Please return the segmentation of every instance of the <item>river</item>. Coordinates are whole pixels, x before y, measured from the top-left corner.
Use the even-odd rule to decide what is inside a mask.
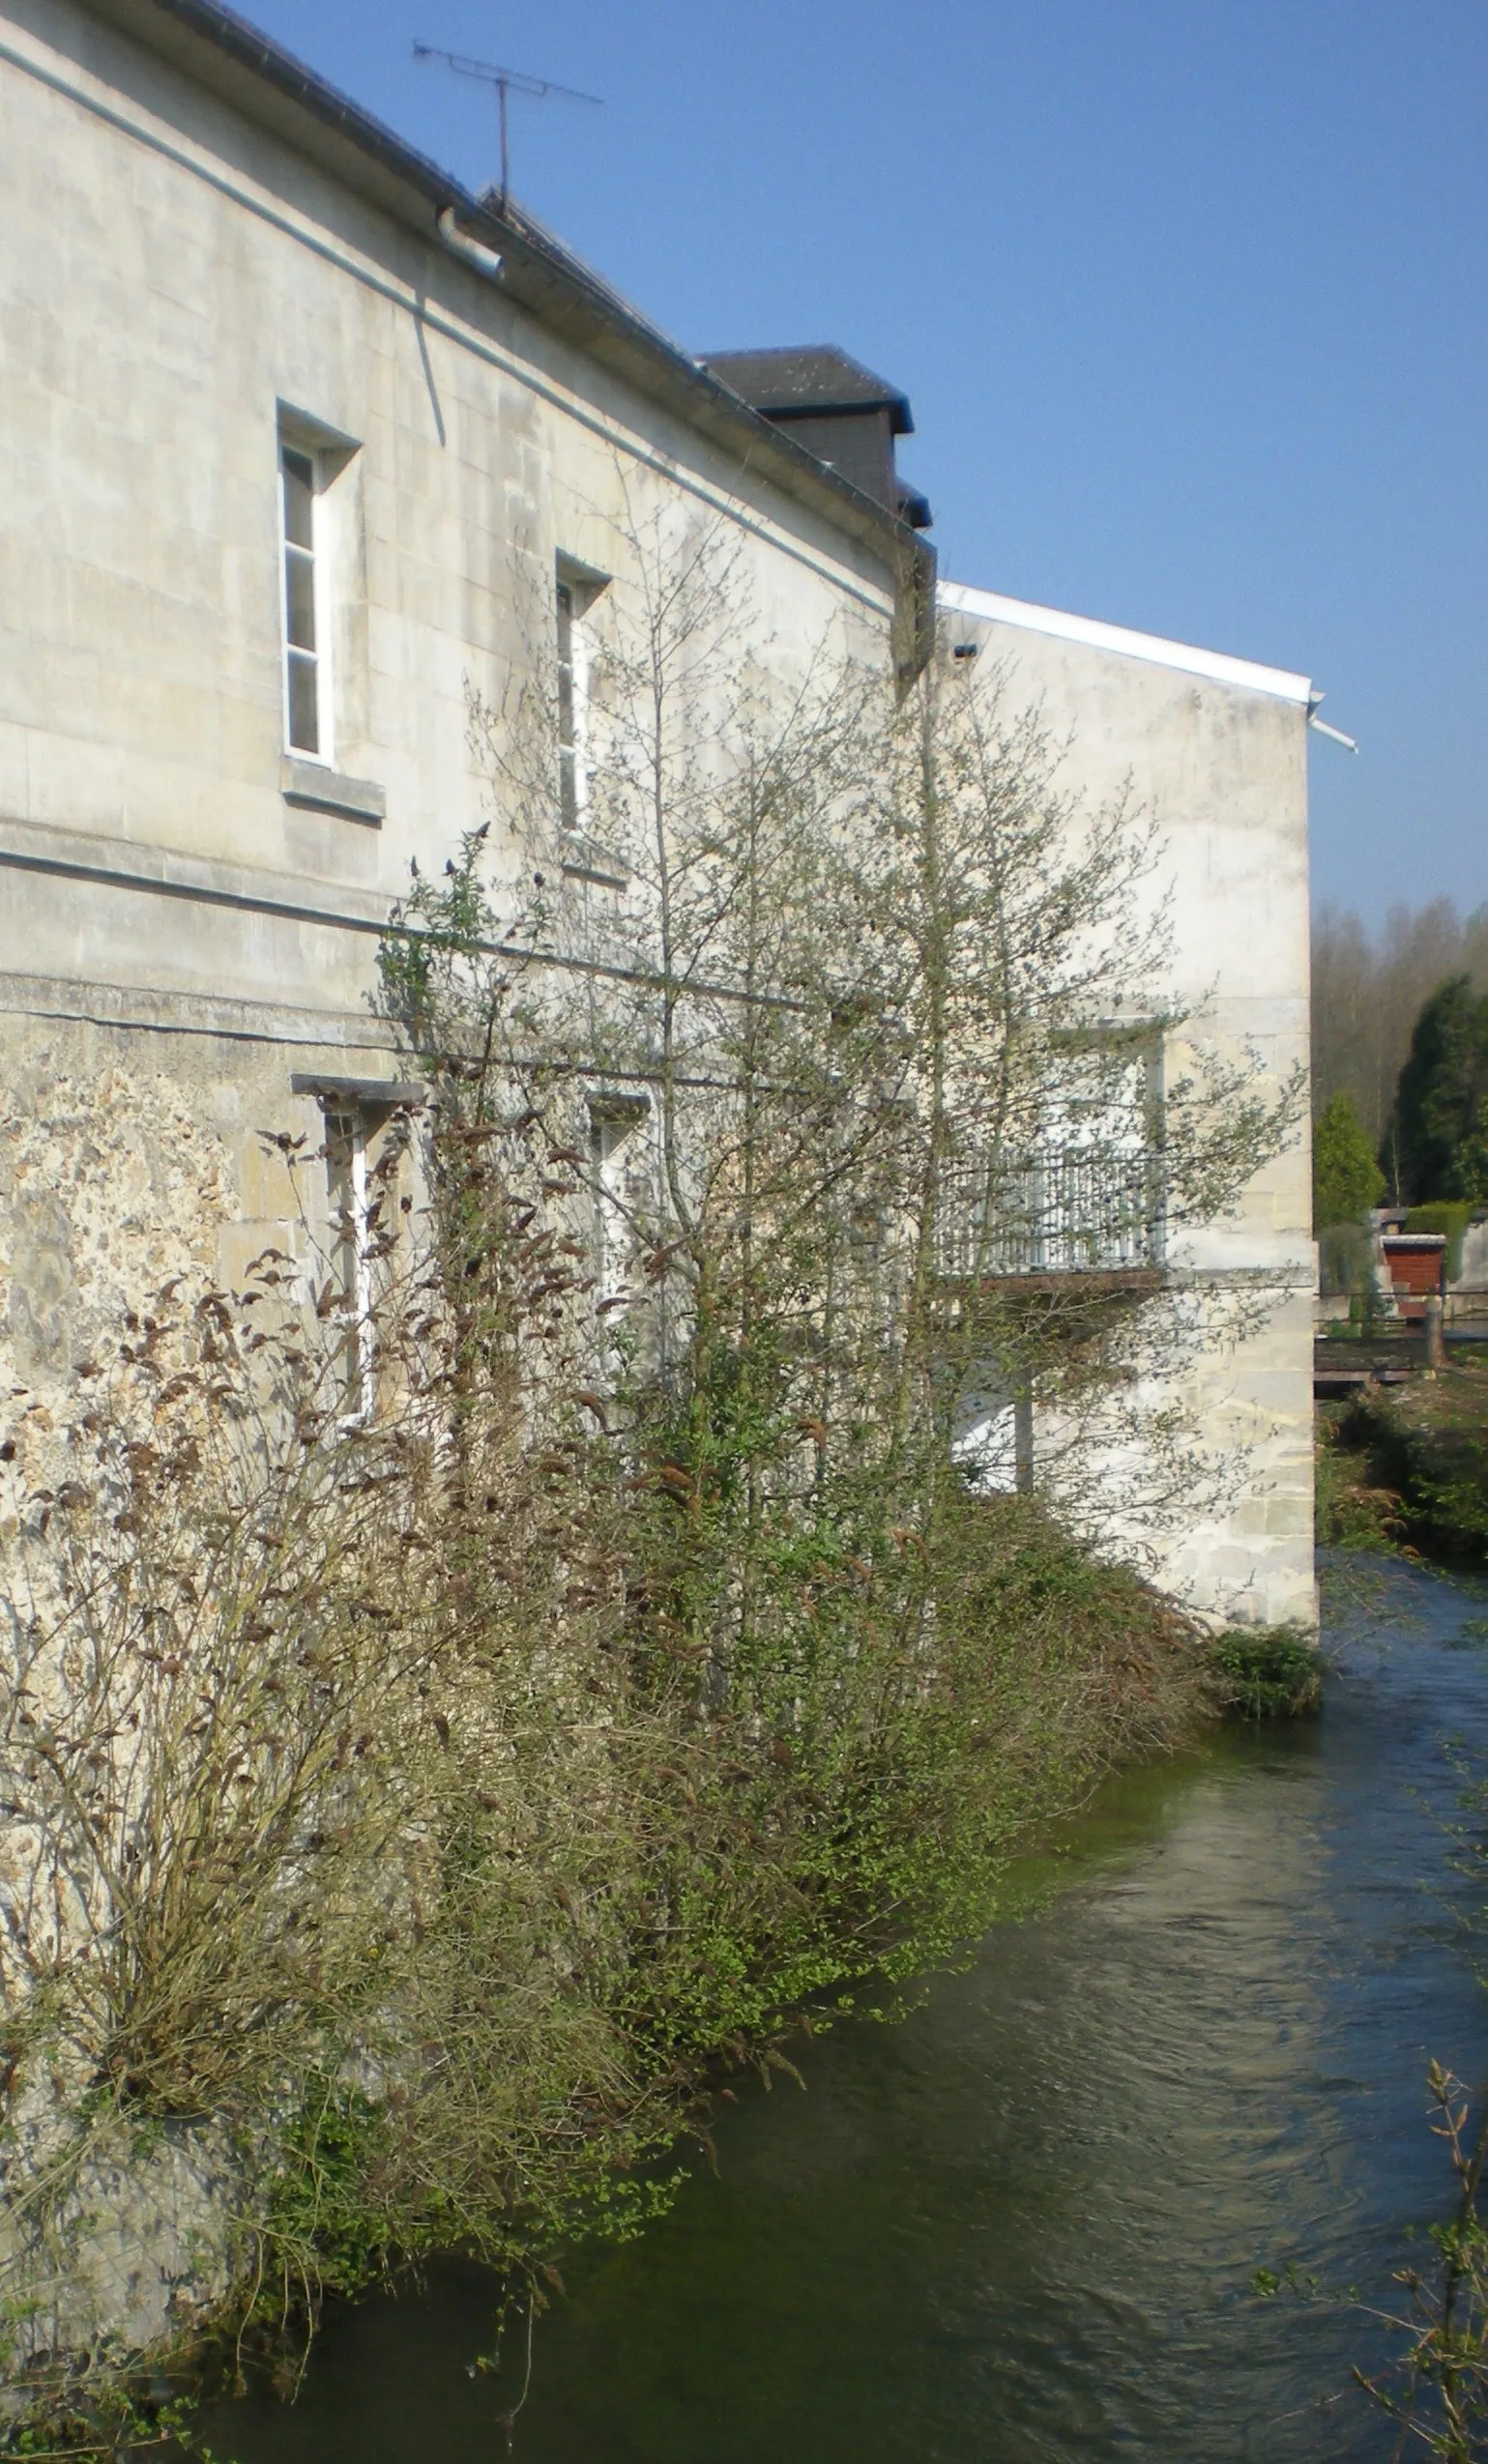
[[[1450,1868],[1442,1832],[1461,1798],[1460,1756],[1488,1770],[1488,1593],[1423,1572],[1387,1568],[1371,1602],[1332,1612],[1324,1716],[1266,1732],[1227,1730],[1198,1755],[1120,1778],[1014,1884],[1019,1908],[991,1928],[964,1972],[932,1980],[913,2015],[892,2029],[851,2022],[803,2048],[804,2087],[749,2088],[719,2118],[716,2171],[696,2164],[669,2216],[632,2246],[579,2251],[565,2267],[567,2294],[540,2322],[513,2451],[522,2464],[1191,2464],[1387,2458],[1392,2435],[1350,2383],[1350,2364],[1380,2360],[1378,2332],[1333,2290],[1382,2294],[1415,2226],[1446,2210],[1448,2170],[1426,2126],[1423,2073],[1432,2053],[1475,2079],[1483,2071],[1488,2000],[1473,1976],[1462,1921],[1480,1894]],[[450,2266],[418,2297],[374,2301],[331,2316],[293,2408],[261,2393],[214,2410],[203,2428],[217,2453],[246,2464],[494,2464],[515,2384],[468,2371],[490,2338],[491,2284],[477,2269]],[[1293,2263],[1323,2291],[1256,2299],[1253,2271]]]

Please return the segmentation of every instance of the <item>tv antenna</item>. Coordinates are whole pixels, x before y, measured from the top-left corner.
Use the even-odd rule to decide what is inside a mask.
[[[525,73],[416,42],[412,50],[415,59],[443,61],[452,72],[494,86],[497,94],[500,139],[500,197],[503,213],[507,207],[510,186],[509,95],[514,93],[540,100],[554,97],[600,106],[604,99],[552,81],[536,78]]]

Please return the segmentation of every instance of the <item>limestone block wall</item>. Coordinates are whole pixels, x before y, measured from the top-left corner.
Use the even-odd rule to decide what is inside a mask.
[[[377,937],[414,864],[436,876],[463,834],[484,823],[496,881],[519,860],[511,815],[471,710],[510,711],[529,678],[553,684],[558,559],[605,581],[593,631],[641,589],[646,556],[723,537],[745,645],[761,662],[799,665],[833,628],[884,645],[895,594],[891,542],[833,516],[831,480],[781,487],[760,423],[689,418],[682,355],[667,384],[627,380],[623,354],[598,357],[565,309],[541,314],[441,245],[427,190],[199,41],[154,0],[0,0],[0,1046],[5,1058],[2,1322],[9,1377],[29,1402],[56,1393],[116,1309],[186,1258],[228,1282],[269,1242],[299,1254],[307,1235],[258,1143],[263,1128],[321,1140],[323,1115],[295,1075],[389,1082],[408,1074],[371,1010]],[[305,760],[287,743],[279,451],[284,436],[323,446],[315,540],[327,758]]]
[[[33,1399],[85,1356],[109,1310],[182,1249],[231,1283],[256,1249],[308,1238],[259,1148],[261,1128],[320,1137],[321,1110],[296,1074],[392,1082],[403,1068],[369,1005],[377,936],[413,862],[435,875],[463,832],[488,822],[494,874],[518,862],[511,803],[470,724],[473,703],[508,711],[527,677],[552,677],[558,562],[600,581],[593,631],[640,598],[648,542],[680,560],[712,531],[725,539],[744,657],[797,671],[826,638],[883,647],[899,581],[892,543],[834,516],[830,484],[785,487],[765,440],[688,415],[684,385],[650,388],[439,245],[429,199],[286,105],[261,109],[246,71],[200,67],[170,13],[144,0],[0,0],[0,1005],[9,1082],[6,1335],[15,1383]],[[1177,996],[1220,1051],[1257,1050],[1274,1083],[1306,1052],[1305,681],[954,590],[944,614],[1070,742],[1069,775],[1098,801],[1126,788],[1159,821],[1174,906]],[[1253,1183],[1237,1216],[1191,1240],[1170,1262],[1198,1294],[1263,1274],[1276,1293],[1267,1327],[1237,1348],[1214,1325],[1182,1392],[1240,1485],[1222,1518],[1170,1532],[1156,1571],[1213,1614],[1303,1615],[1310,1605],[1310,1406],[1297,1294],[1306,1288],[1307,1153],[1301,1140]],[[324,444],[317,550],[329,758],[306,763],[286,746],[278,451],[286,432]]]
[[[426,206],[419,229],[74,0],[4,0],[0,13],[0,231],[7,380],[0,414],[0,817],[12,861],[38,860],[26,827],[388,895],[485,817],[487,781],[468,729],[472,695],[499,709],[553,641],[555,559],[562,554],[625,588],[634,534],[724,522],[737,541],[754,640],[789,657],[849,608],[883,628],[893,588],[885,559],[749,469],[747,440],[727,450],[616,377],[438,244]],[[286,771],[277,442],[282,422],[325,440],[328,480],[317,503],[321,647],[329,673],[330,760]],[[91,946],[77,947],[77,973],[118,979]],[[220,983],[214,952],[204,952],[203,981]]]

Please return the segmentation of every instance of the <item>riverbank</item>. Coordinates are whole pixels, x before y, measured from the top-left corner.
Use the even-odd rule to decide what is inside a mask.
[[[1318,1523],[1320,1544],[1387,1552],[1403,1550],[1446,1566],[1476,1568],[1488,1563],[1488,1363],[1449,1355],[1447,1367],[1392,1389],[1368,1388],[1344,1403],[1325,1403],[1319,1408]]]
[[[962,1970],[933,1978],[900,2027],[843,2026],[794,2050],[805,2087],[741,2074],[667,2216],[638,2244],[560,2253],[566,2295],[538,2319],[530,2391],[514,2431],[516,2464],[911,2464],[986,2456],[1012,2464],[1385,2464],[1395,2436],[1350,2376],[1382,2366],[1392,2341],[1343,2291],[1394,2307],[1391,2275],[1450,2205],[1450,2174],[1424,2122],[1427,2059],[1479,2068],[1483,2007],[1463,1930],[1482,1888],[1443,1862],[1443,1826],[1457,1820],[1461,1774],[1443,1737],[1475,1758],[1488,1751],[1488,1657],[1482,1591],[1395,1560],[1330,1613],[1323,1720],[1215,1727],[1198,1749],[1115,1778],[1007,1891],[1011,1904]],[[335,2308],[293,2407],[263,2383],[202,2419],[211,2446],[239,2464],[489,2464],[526,2376],[525,2321],[518,2314],[490,2371],[496,2286],[480,2269],[437,2267],[423,2293]],[[1312,2299],[1258,2302],[1249,2283],[1262,2263],[1319,2288]]]
[[[791,2072],[817,2008],[868,1976],[910,1979],[943,1964],[987,1925],[1007,1858],[1117,1767],[1166,1754],[1199,1734],[1225,1697],[1210,1641],[1132,1577],[1094,1563],[1021,1498],[958,1504],[942,1524],[934,1562],[935,1643],[906,1673],[865,1611],[861,1574],[801,1551],[798,1581],[829,1637],[850,1611],[882,1666],[840,1717],[761,1735],[720,1711],[700,1719],[691,1686],[652,1698],[638,1744],[614,1716],[596,1732],[594,1686],[550,1695],[528,1762],[521,1865],[493,1822],[492,1770],[511,1771],[512,1747],[488,1747],[465,1792],[449,1787],[458,1721],[437,1705],[430,1797],[444,1833],[440,1862],[421,1866],[404,1969],[388,1960],[379,2003],[307,1968],[284,2070],[218,2071],[231,2096],[207,2113],[161,2101],[139,2070],[108,2091],[39,2029],[12,2074],[10,2305],[13,2384],[73,2454],[124,2452],[154,2435],[185,2352],[212,2326],[254,2351],[300,2350],[327,2297],[357,2295],[419,2258],[460,2252],[500,2265],[530,2297],[562,2247],[627,2237],[664,2208],[666,2151],[708,2126],[728,2079]],[[235,1970],[204,1962],[192,1940],[198,2006],[150,2005],[178,2069],[198,2042],[228,2057]],[[243,1909],[223,1904],[209,1943],[214,1959],[243,1958]],[[304,1857],[277,1869],[308,1920],[317,1871]],[[349,1942],[359,1904],[348,1896],[336,1921]],[[623,1673],[617,1706],[635,1716],[634,1682]],[[356,1599],[373,1596],[363,1561]]]

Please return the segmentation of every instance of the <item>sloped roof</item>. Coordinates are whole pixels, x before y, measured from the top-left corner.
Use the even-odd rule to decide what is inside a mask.
[[[888,408],[893,435],[913,433],[914,422],[905,394],[835,346],[823,344],[705,354],[701,363],[765,418]]]
[[[728,382],[713,375],[513,201],[475,195],[221,0],[83,0],[83,5],[308,152],[401,220],[434,238],[438,213],[452,207],[466,232],[502,254],[501,288],[509,299],[672,409],[699,431],[769,471],[771,478],[890,559],[896,557],[906,530],[894,513],[822,462],[785,429],[772,424]],[[931,552],[916,539],[916,554],[922,564]]]

